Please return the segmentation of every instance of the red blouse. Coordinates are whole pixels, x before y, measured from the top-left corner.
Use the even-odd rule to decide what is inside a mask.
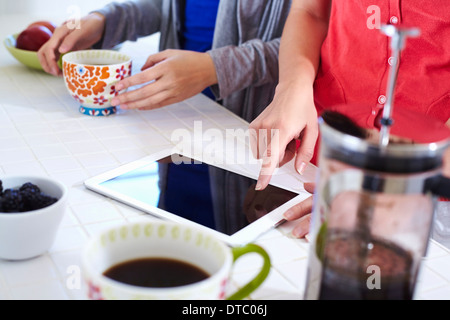
[[[345,103],[350,104],[365,104],[368,111],[363,113],[368,127],[374,127],[376,117],[383,108],[386,101],[386,92],[390,63],[392,63],[390,44],[390,38],[381,33],[376,27],[378,22],[382,24],[390,24],[418,27],[421,31],[420,37],[407,39],[406,46],[401,55],[399,72],[395,95],[394,108],[407,108],[438,119],[444,123],[450,119],[450,0],[335,0],[333,2],[328,35],[323,45],[321,55],[321,63],[315,85],[315,94],[316,106],[319,113],[329,107]],[[410,129],[414,130],[413,122]]]

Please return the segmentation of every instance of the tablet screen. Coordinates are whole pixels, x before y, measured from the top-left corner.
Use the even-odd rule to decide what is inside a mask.
[[[299,194],[270,185],[264,191],[255,191],[256,180],[220,168],[206,163],[201,163],[191,159],[177,155],[172,156],[149,163],[101,183],[102,187],[194,222],[228,235],[233,234],[297,196]]]

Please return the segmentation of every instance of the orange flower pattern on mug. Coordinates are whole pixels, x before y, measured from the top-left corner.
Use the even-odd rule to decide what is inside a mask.
[[[87,97],[91,95],[97,95],[104,92],[107,85],[108,84],[104,81],[110,77],[109,68],[107,67],[83,66],[78,66],[78,68],[76,64],[65,63],[64,66],[67,77],[67,85],[70,91],[74,92],[79,97]]]

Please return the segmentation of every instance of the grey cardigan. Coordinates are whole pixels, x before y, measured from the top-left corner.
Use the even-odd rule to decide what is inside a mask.
[[[212,88],[217,100],[221,100],[224,106],[248,122],[254,120],[271,101],[278,81],[278,56],[280,40],[285,21],[288,16],[291,0],[221,0],[220,2],[212,50],[208,52],[213,59],[218,77],[218,84]],[[181,31],[181,9],[180,0],[138,0],[124,3],[113,3],[97,11],[106,16],[106,28],[102,44],[103,48],[111,47],[127,40],[135,41],[140,37],[149,35],[161,31],[160,50],[180,48],[179,35]]]

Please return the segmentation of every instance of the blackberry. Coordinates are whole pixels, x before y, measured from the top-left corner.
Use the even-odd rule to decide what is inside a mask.
[[[34,210],[39,207],[36,203],[38,203],[41,196],[41,190],[35,185],[30,183],[26,183],[21,186],[19,190],[21,194],[23,199],[24,205],[24,210],[26,211],[30,211]]]
[[[23,212],[24,208],[24,204],[23,199],[21,194],[18,190],[8,189],[4,191],[0,201],[1,212],[10,213],[14,213]]]
[[[39,187],[29,182],[24,184],[20,187],[19,191],[23,192],[27,192],[40,193],[41,191]]]
[[[32,192],[21,192],[22,197],[24,204],[24,210],[26,211],[30,211],[35,210],[35,203],[39,200],[40,196],[40,193]]]
[[[57,199],[47,195],[43,193],[41,193],[33,199],[33,202],[29,203],[30,207],[28,210],[28,211],[41,209],[49,206],[57,202]]]
[[[49,206],[57,202],[57,199],[53,197],[47,195],[42,192],[39,187],[31,183],[27,183],[23,184],[18,190],[10,189],[4,190],[0,179],[0,212],[7,213],[15,213],[26,212],[41,209]]]

